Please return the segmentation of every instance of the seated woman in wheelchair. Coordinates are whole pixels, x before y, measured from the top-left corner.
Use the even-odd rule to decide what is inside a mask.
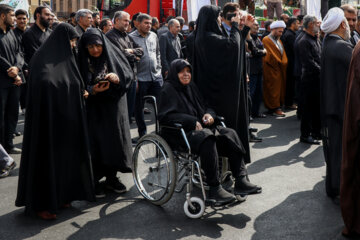
[[[243,146],[235,130],[215,125],[216,114],[212,109],[205,107],[205,102],[202,98],[196,86],[191,80],[192,67],[186,60],[179,59],[172,62],[167,80],[164,85],[160,95],[159,108],[159,117],[160,125],[171,125],[175,123],[181,124],[187,136],[192,152],[200,156],[201,162],[201,166],[205,174],[206,181],[209,186],[209,199],[214,200],[218,203],[222,204],[226,204],[235,200],[235,195],[240,195],[242,196],[261,192],[261,187],[250,183],[247,176],[247,170],[243,158],[245,151]],[[223,189],[220,183],[218,160],[219,156],[227,157],[229,162],[231,172],[235,180],[234,194],[230,193]],[[173,148],[184,142],[182,138],[168,132],[162,132],[162,135]]]

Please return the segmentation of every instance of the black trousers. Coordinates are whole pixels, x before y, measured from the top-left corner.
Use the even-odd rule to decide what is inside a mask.
[[[201,159],[201,168],[205,171],[206,180],[209,186],[218,186],[220,183],[219,160],[219,156],[227,157],[233,177],[246,176],[247,172],[245,164],[243,157],[243,154],[235,151],[229,147],[231,145],[226,141],[230,141],[225,138],[217,138],[219,139],[211,138],[207,138],[202,144],[200,148],[199,154]]]
[[[301,85],[302,102],[301,117],[301,136],[306,137],[313,135],[320,135],[321,128],[320,109],[320,79],[316,78],[306,79],[306,81],[302,80]]]
[[[146,126],[144,118],[144,113],[143,113],[145,101],[144,101],[143,97],[147,95],[151,95],[156,97],[156,99],[158,99],[161,89],[161,82],[157,81],[142,82],[138,81],[138,91],[136,92],[135,113],[135,117],[138,128],[138,132],[140,137],[146,134]]]
[[[27,85],[28,84],[24,83],[20,86],[21,90],[20,101],[20,105],[21,109],[25,109],[26,107],[26,99],[27,93],[26,95],[27,89]]]
[[[293,75],[293,70],[288,67],[289,73],[287,73],[286,85],[285,102],[285,106],[291,106],[294,104],[295,92],[295,78]]]
[[[0,89],[0,142],[7,151],[14,148],[13,141],[13,134],[15,133],[18,120],[19,111],[20,87],[16,86],[12,86],[12,87]]]

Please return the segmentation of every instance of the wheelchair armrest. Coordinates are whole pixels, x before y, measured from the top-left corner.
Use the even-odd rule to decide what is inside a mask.
[[[173,124],[161,125],[160,124],[160,128],[165,128],[172,129],[181,130],[183,127],[181,123],[171,123]]]
[[[216,120],[220,122],[222,121],[223,123],[225,121],[224,117],[220,116],[216,116],[215,119]]]

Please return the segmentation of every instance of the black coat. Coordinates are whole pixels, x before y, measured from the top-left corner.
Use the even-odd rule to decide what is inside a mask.
[[[323,118],[328,116],[335,117],[338,119],[343,120],[344,114],[345,100],[347,81],[348,72],[352,54],[353,48],[351,44],[340,37],[339,36],[330,34],[325,37],[321,58],[321,110]]]
[[[123,52],[130,64],[134,72],[134,76],[136,80],[137,68],[137,63],[140,61],[135,58],[140,58],[143,56],[144,52],[142,48],[125,32],[121,32],[115,28],[114,28],[110,30],[110,31],[106,33],[106,35],[111,42]],[[124,49],[131,49],[135,52],[133,53],[129,53]]]
[[[8,77],[7,71],[10,67],[15,66],[20,70],[19,75],[23,78],[22,72],[22,68],[24,64],[23,54],[20,46],[13,31],[9,29],[5,34],[1,29],[0,34],[0,88],[7,88],[15,86],[14,84],[14,78]]]
[[[31,70],[28,85],[25,128],[19,176],[18,191],[16,202],[16,206],[25,206],[27,211],[45,211],[56,212],[62,205],[67,204],[74,200],[94,200],[93,186],[88,139],[82,81],[70,43],[70,39],[74,39],[77,35],[72,26],[64,23],[59,25],[54,32],[33,57]]]
[[[299,42],[303,37],[305,35],[305,31],[301,30],[302,31],[297,31],[296,36],[296,38],[294,44],[294,64],[293,75],[299,78],[301,77],[302,66],[301,64],[300,57],[300,53],[301,49],[299,47]]]
[[[87,48],[87,39],[93,35],[97,35],[103,43],[103,51],[102,56],[107,65],[109,73],[112,72],[118,75],[120,82],[118,85],[111,83],[109,90],[95,95],[90,95],[87,100],[87,112],[92,158],[92,160],[114,168],[122,172],[131,172],[132,146],[130,132],[130,126],[128,116],[126,94],[134,78],[133,72],[129,63],[123,53],[111,43],[99,29],[89,28],[82,36],[79,42],[79,65],[81,74],[85,81],[87,86],[93,85],[92,80],[92,76],[89,69],[89,56]]]
[[[299,58],[302,66],[302,70],[301,75],[302,82],[306,82],[314,80],[320,80],[320,65],[321,47],[320,42],[317,37],[318,36],[313,36],[307,33],[304,34],[304,35],[298,43],[299,52]]]
[[[321,76],[320,80],[321,124],[323,137],[324,153],[327,168],[326,173],[326,191],[329,196],[333,196],[339,194],[340,184],[340,174],[342,158],[342,143],[344,114],[348,72],[354,46],[337,35],[330,34],[325,37],[323,44],[323,48],[321,58]]]
[[[249,75],[262,74],[263,72],[263,58],[266,54],[264,52],[264,46],[262,42],[258,36],[256,35],[251,35],[251,40],[247,41],[248,43],[248,47],[251,52],[251,54],[249,58],[250,62],[250,66]]]
[[[46,29],[45,33],[35,24],[27,30],[25,32],[23,35],[22,40],[22,45],[23,43],[25,61],[29,66],[31,59],[35,53],[46,40],[50,35],[52,31],[51,29]]]
[[[179,49],[180,56],[176,51],[172,43],[173,36],[170,31],[168,31],[159,37],[159,41],[161,57],[162,72],[164,73],[168,71],[169,71],[171,62],[176,59],[183,58],[183,54],[182,53],[180,40],[179,36],[176,36],[176,39]]]
[[[194,77],[194,81],[211,108],[218,114],[224,117],[227,127],[233,128],[237,132],[246,151],[245,162],[250,162],[249,138],[248,134],[249,118],[246,75],[245,38],[250,29],[246,26],[243,31],[239,31],[237,24],[233,24],[229,37],[223,33],[217,22],[220,9],[215,6],[203,6],[200,11],[197,22],[197,27],[195,40]]]
[[[287,74],[288,76],[292,76],[293,75],[294,63],[295,59],[294,45],[296,38],[296,32],[294,32],[290,29],[289,28],[281,38],[288,60]]]
[[[219,125],[217,128],[215,124],[209,127],[203,124],[202,118],[205,113],[209,113],[213,118],[216,118],[216,114],[213,109],[209,108],[200,93],[196,85],[192,81],[187,85],[183,85],[181,84],[177,75],[180,71],[186,67],[192,67],[186,60],[179,59],[172,62],[168,77],[164,84],[160,95],[158,107],[159,114],[158,115],[159,121],[161,125],[172,125],[175,123],[181,123],[186,134],[193,153],[198,153],[202,143],[209,137],[214,137],[222,132],[224,138],[229,138],[233,148],[245,154],[245,151],[242,144],[238,138],[234,139],[230,131],[221,131]],[[164,128],[161,133],[161,134],[169,143],[173,148],[184,147],[186,146],[184,141],[179,131],[169,130]],[[196,122],[202,123],[203,130],[199,131],[195,130],[196,126]]]

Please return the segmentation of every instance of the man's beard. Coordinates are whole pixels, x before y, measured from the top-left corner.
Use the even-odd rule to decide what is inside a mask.
[[[346,22],[345,36],[345,40],[349,40],[351,37],[351,33],[350,28],[348,23]]]
[[[5,19],[4,24],[5,24],[7,28],[14,27],[14,22],[11,22],[7,20],[9,19]]]
[[[40,23],[43,27],[48,28],[50,24],[50,22],[51,21],[47,20],[41,16],[40,17]]]

